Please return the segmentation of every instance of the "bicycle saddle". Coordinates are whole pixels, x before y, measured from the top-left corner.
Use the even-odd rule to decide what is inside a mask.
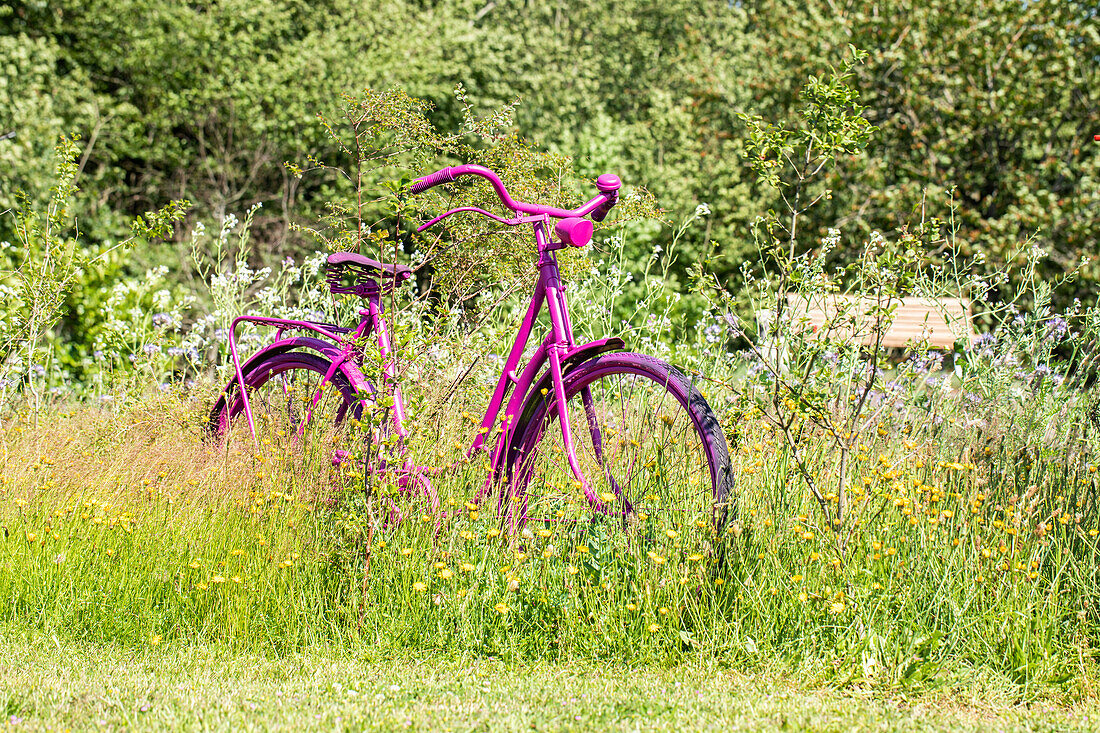
[[[356,253],[348,252],[336,252],[327,257],[328,270],[344,271],[348,274],[355,275],[362,274],[393,278],[399,283],[409,278],[413,273],[412,269],[404,265],[384,264]]]

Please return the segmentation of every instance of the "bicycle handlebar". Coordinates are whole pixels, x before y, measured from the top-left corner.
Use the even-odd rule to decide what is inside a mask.
[[[619,177],[612,174],[602,174],[596,182],[600,194],[577,209],[569,210],[517,201],[512,198],[497,174],[484,166],[472,164],[464,164],[443,169],[415,180],[410,187],[410,193],[416,195],[442,183],[449,183],[464,175],[475,175],[485,178],[490,182],[504,206],[519,213],[551,216],[557,218],[583,217],[591,213],[594,221],[602,221],[610,210],[618,202],[618,193],[621,183]]]

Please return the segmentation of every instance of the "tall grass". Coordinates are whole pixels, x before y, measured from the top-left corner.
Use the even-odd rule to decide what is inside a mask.
[[[380,520],[357,483],[325,464],[273,445],[241,450],[204,443],[198,428],[205,403],[158,394],[131,412],[116,414],[81,406],[33,426],[27,414],[16,416],[5,425],[0,593],[10,623],[31,625],[62,636],[142,646],[197,639],[274,652],[319,642],[352,642],[508,656],[670,662],[701,654],[739,664],[811,664],[831,681],[913,685],[975,669],[996,672],[1026,688],[1090,674],[1096,634],[1097,562],[1096,464],[1051,448],[1020,453],[1007,441],[978,443],[973,428],[951,418],[937,428],[918,420],[881,429],[860,451],[857,497],[867,507],[842,553],[805,493],[790,490],[794,468],[772,429],[748,408],[739,424],[735,458],[742,518],[727,529],[725,562],[719,563],[709,526],[668,526],[643,541],[610,524],[530,525],[520,534],[508,534],[491,507],[468,504],[484,483],[484,465],[459,461],[435,480],[443,505],[434,515],[409,506],[401,524]],[[443,435],[463,434],[461,417],[440,426]],[[449,462],[458,452],[426,441]]]

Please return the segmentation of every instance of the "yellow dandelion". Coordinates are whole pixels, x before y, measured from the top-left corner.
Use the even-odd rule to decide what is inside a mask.
[[[414,582],[412,587],[414,591],[419,592],[424,592],[427,586],[423,582]]]
[[[505,603],[499,603],[494,606],[494,610],[499,614],[503,615],[508,612],[509,608]]]
[[[656,623],[650,623],[647,628],[650,634],[654,634],[660,630],[660,625]]]

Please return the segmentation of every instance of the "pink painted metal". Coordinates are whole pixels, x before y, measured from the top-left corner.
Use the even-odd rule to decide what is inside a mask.
[[[416,194],[468,174],[488,179],[504,206],[520,215],[510,220],[475,207],[460,207],[446,212],[421,225],[421,231],[458,212],[479,213],[507,226],[532,225],[536,247],[539,276],[527,310],[484,415],[480,430],[467,451],[467,455],[489,449],[491,470],[485,489],[490,490],[509,452],[518,416],[544,366],[554,395],[568,464],[589,501],[597,508],[601,502],[592,489],[579,464],[572,438],[563,375],[564,367],[577,359],[624,347],[620,339],[606,339],[578,346],[575,342],[555,252],[565,246],[583,247],[591,241],[593,226],[584,216],[601,221],[617,202],[621,183],[616,175],[606,174],[597,179],[598,195],[574,210],[515,201],[495,172],[480,165],[461,165],[447,168],[414,181],[409,190]],[[338,274],[330,275],[332,291],[353,293],[367,300],[367,308],[360,310],[361,322],[353,329],[317,322],[248,316],[237,317],[230,328],[229,343],[235,378],[226,391],[237,390],[253,438],[257,435],[248,396],[247,366],[241,363],[236,335],[237,325],[247,322],[277,327],[276,340],[248,362],[261,364],[265,355],[302,347],[320,353],[331,362],[298,429],[300,434],[321,397],[322,389],[338,374],[356,389],[367,383],[358,366],[360,344],[367,335],[375,334],[383,365],[382,392],[392,395],[393,404],[390,414],[393,429],[404,439],[407,435],[405,406],[396,375],[381,296],[409,275],[407,269],[383,265],[350,252],[330,256],[330,267],[355,267],[356,285],[340,285]],[[551,328],[521,372],[516,374],[537,319],[544,305],[549,313]],[[401,470],[401,487],[429,485],[428,470],[406,461]],[[287,331],[310,331],[321,338],[282,338]],[[486,435],[497,435],[494,446],[485,445]],[[336,455],[333,462],[340,463],[346,456]],[[561,220],[551,229],[552,219]]]

